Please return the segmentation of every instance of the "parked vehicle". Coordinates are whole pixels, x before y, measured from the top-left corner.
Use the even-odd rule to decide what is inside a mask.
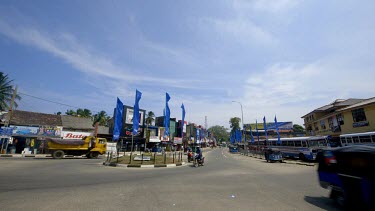
[[[317,159],[319,163],[318,170],[318,174],[320,186],[327,189],[330,188],[331,190],[330,198],[334,199],[340,205],[351,210],[353,209],[360,210],[362,209],[375,210],[375,161],[375,146],[361,145],[356,146],[351,146],[325,150],[319,153]]]
[[[238,147],[236,146],[229,146],[229,152],[232,153],[238,153],[239,151],[238,152]]]
[[[73,139],[59,139],[51,138],[45,139],[48,141],[48,145],[47,149],[51,152],[53,158],[60,159],[64,157],[64,155],[76,155],[74,156],[86,155],[87,158],[98,158],[98,156],[106,153],[106,148],[107,142],[105,138],[96,138],[91,136],[87,136],[81,140]]]
[[[265,152],[265,158],[267,162],[278,162],[282,163],[283,161],[283,157],[281,152],[277,148],[273,148],[271,149],[267,149]]]
[[[339,146],[361,145],[365,144],[366,145],[375,145],[375,131],[371,132],[359,133],[345,134],[340,135],[340,139]]]
[[[314,136],[310,137],[302,137],[284,138],[280,138],[281,144],[277,143],[278,139],[268,139],[267,144],[269,148],[277,148],[281,152],[284,157],[298,158],[302,160],[310,160],[308,161],[316,160],[316,156],[318,152],[323,149],[327,149],[329,145],[328,144],[331,137],[329,136]]]

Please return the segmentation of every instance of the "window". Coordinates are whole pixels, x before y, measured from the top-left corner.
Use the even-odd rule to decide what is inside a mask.
[[[288,141],[288,146],[294,146],[294,141]]]
[[[355,143],[359,143],[359,137],[353,137],[353,142]]]
[[[277,145],[277,142],[276,141],[272,141],[272,145],[275,146]]]
[[[363,143],[371,143],[371,137],[369,136],[360,136],[359,139],[360,137],[360,142]]]
[[[314,126],[314,130],[317,131],[319,130],[318,125],[315,121]]]
[[[339,124],[340,125],[344,125],[344,119],[342,114],[338,114],[336,117]]]
[[[307,142],[306,141],[302,141],[302,147],[307,147]]]
[[[365,113],[363,108],[359,108],[359,109],[352,110],[353,122],[357,122],[366,121],[366,118]]]
[[[301,145],[301,141],[294,141],[294,145],[297,147],[301,147],[302,143]]]
[[[341,137],[340,140],[342,144],[346,144],[347,142],[346,143],[346,138],[345,137]]]
[[[375,142],[375,135],[372,135],[371,138],[372,138],[372,142]]]
[[[330,117],[328,119],[329,128],[332,129],[333,127],[333,119],[334,118]]]
[[[282,144],[282,146],[287,146],[287,141],[283,141]]]
[[[325,120],[321,120],[320,123],[322,129],[326,129],[325,122]]]

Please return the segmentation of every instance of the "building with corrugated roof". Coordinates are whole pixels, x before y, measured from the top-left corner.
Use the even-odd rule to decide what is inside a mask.
[[[374,98],[364,99],[338,99],[333,102],[329,104],[316,109],[312,111],[301,117],[304,119],[304,123],[306,130],[306,135],[327,135],[338,136],[342,134],[368,132],[375,131],[375,96]]]

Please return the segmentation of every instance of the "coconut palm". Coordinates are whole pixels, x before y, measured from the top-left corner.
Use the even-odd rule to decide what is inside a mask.
[[[151,125],[154,120],[155,115],[154,114],[152,111],[149,111],[146,116],[147,116],[146,119],[146,125]]]
[[[2,72],[0,72],[0,111],[2,111],[10,109],[9,105],[11,101],[14,91],[14,89],[12,85],[10,84],[14,81],[13,80],[9,80],[8,75],[7,75]],[[20,96],[16,94],[15,99],[17,100],[21,100],[21,98]],[[18,105],[15,101],[14,103],[14,107],[18,107]]]
[[[95,125],[98,121],[99,125],[103,126],[107,126],[108,124],[108,120],[110,119],[108,115],[107,115],[105,111],[101,111],[97,113],[98,114],[93,115],[94,123],[93,125]]]

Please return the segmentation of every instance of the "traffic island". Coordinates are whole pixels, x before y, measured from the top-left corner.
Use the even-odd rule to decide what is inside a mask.
[[[168,167],[172,167],[181,166],[185,164],[182,160],[181,154],[179,153],[162,154],[152,153],[146,153],[144,154],[137,154],[122,156],[123,157],[108,158],[107,161],[103,162],[103,165],[108,166],[116,167],[137,168],[153,168]]]

